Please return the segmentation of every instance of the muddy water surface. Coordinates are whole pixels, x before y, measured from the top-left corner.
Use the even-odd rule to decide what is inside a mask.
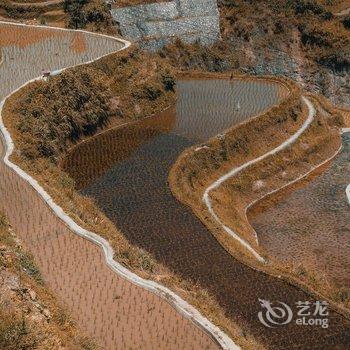
[[[83,330],[106,349],[114,350],[139,349],[189,349],[198,350],[219,348],[216,344],[192,323],[178,314],[167,302],[121,278],[106,266],[103,251],[93,244],[71,232],[52,212],[29,184],[23,180],[3,163],[4,145],[0,141],[0,211],[7,215],[12,226],[20,238],[33,254],[40,270],[49,287],[56,293],[60,302],[64,304]],[[84,34],[85,50],[77,50],[72,43],[77,34],[47,29],[39,29],[0,24],[0,45],[4,60],[0,68],[0,100],[29,79],[39,76],[42,69],[56,69],[77,64],[120,49],[123,45],[113,40]]]
[[[177,86],[178,101],[176,110],[177,114],[175,127],[173,131],[175,134],[187,137],[192,140],[197,140],[202,141],[216,135],[229,127],[259,113],[277,103],[282,96],[286,94],[286,91],[277,85],[262,81],[253,81],[213,79],[209,80],[183,80],[178,81]]]
[[[350,133],[344,133],[343,138],[343,148],[340,154],[331,163],[326,171],[311,182],[304,183],[293,190],[285,191],[275,199],[264,200],[251,211],[250,220],[258,234],[260,243],[268,253],[283,263],[292,263],[312,271],[319,277],[324,278],[331,284],[344,289],[344,292],[350,293],[350,208],[345,190],[350,182]]]
[[[150,252],[158,260],[184,279],[200,284],[214,296],[230,318],[239,324],[243,329],[257,338],[269,349],[348,349],[350,345],[350,323],[333,312],[329,316],[330,328],[298,326],[293,322],[284,326],[273,328],[267,328],[260,323],[257,316],[261,309],[259,299],[285,302],[295,309],[295,303],[299,301],[313,301],[310,296],[286,283],[251,269],[235,260],[226,252],[188,208],[177,201],[172,195],[167,183],[167,179],[170,168],[182,151],[193,144],[203,140],[240,121],[253,115],[278,101],[280,94],[277,86],[258,86],[249,82],[237,82],[198,80],[194,81],[183,81],[178,84],[178,92],[179,96],[174,126],[171,132],[159,132],[132,149],[128,156],[120,160],[106,172],[83,189],[83,193],[94,198],[100,207],[132,243]],[[132,134],[129,143],[133,145]],[[236,107],[239,100],[240,108]]]

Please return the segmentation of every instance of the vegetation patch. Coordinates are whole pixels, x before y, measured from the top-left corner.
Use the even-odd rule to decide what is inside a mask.
[[[114,22],[113,22],[109,7],[105,1],[95,0],[64,0],[64,10],[68,16],[67,24],[68,28],[81,29],[85,29],[93,31],[111,33],[115,33]]]
[[[14,20],[30,20],[36,22],[40,24],[48,24],[58,26],[64,26],[65,19],[66,17],[63,11],[62,1],[49,2],[36,0],[37,1],[22,1],[4,0],[0,0],[0,15]]]
[[[36,350],[53,349],[58,350],[64,348],[84,350],[95,350],[99,349],[94,341],[81,334],[64,309],[58,305],[54,296],[47,288],[33,259],[24,249],[9,225],[5,217],[0,212],[0,276],[2,283],[0,287],[0,349],[5,350]]]
[[[65,153],[68,147],[97,132],[117,124],[123,120],[135,120],[160,111],[173,103],[175,99],[173,67],[158,58],[151,59],[151,56],[136,49],[131,49],[117,54],[113,54],[90,65],[70,69],[57,76],[50,78],[49,82],[40,81],[33,83],[28,87],[21,90],[17,95],[19,103],[9,107],[14,118],[11,122],[15,127],[16,131],[14,135],[21,148],[21,157],[32,160],[42,158],[46,158],[55,163],[60,156]]]

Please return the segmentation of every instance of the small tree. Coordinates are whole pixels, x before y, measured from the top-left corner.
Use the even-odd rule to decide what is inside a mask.
[[[69,27],[77,29],[80,28],[84,28],[86,24],[86,20],[82,8],[87,2],[87,0],[65,0],[64,3],[64,11],[69,14],[70,18],[69,23]]]

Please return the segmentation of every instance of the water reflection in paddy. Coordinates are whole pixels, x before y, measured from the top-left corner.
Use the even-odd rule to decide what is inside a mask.
[[[303,348],[307,343],[318,344],[321,338],[324,346],[338,344],[342,350],[350,343],[348,333],[349,325],[341,320],[335,315],[330,315],[332,327],[326,330],[317,327],[311,334],[307,329],[290,324],[281,329],[266,330],[256,316],[260,309],[258,298],[269,300],[282,300],[291,305],[300,300],[311,300],[310,296],[281,281],[251,269],[232,258],[220,245],[212,235],[194,215],[191,210],[177,201],[172,195],[167,183],[167,179],[170,168],[182,151],[193,144],[204,140],[241,121],[262,111],[272,104],[278,103],[281,93],[276,85],[262,84],[255,82],[230,82],[222,80],[185,80],[178,83],[178,100],[174,126],[171,132],[155,134],[133,149],[126,158],[120,160],[106,172],[83,189],[83,193],[94,198],[99,206],[124,234],[131,243],[148,251],[158,260],[184,279],[198,283],[206,288],[217,300],[228,316],[259,339],[270,348]]]
[[[311,182],[307,181],[292,190],[285,191],[273,200],[262,201],[254,210],[250,218],[251,222],[258,234],[260,243],[267,252],[283,264],[293,264],[310,270],[317,278],[324,279],[330,284],[346,290],[350,290],[350,222],[349,205],[345,190],[350,182],[350,133],[344,133],[343,138],[343,148],[338,156],[334,160],[326,171]]]
[[[176,124],[173,132],[180,135],[185,136],[193,140],[205,140],[242,121],[250,117],[258,114],[267,108],[278,102],[285,90],[277,85],[262,81],[224,80],[215,79],[213,80],[180,80],[177,85],[177,90],[178,100],[176,108]]]

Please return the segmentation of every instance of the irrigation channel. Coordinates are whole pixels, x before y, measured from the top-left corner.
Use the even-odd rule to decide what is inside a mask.
[[[155,125],[151,120],[134,123],[124,128],[120,138],[116,137],[116,154],[122,139],[124,145],[114,164],[97,177],[93,174],[87,183],[82,183],[82,192],[95,198],[103,211],[112,219],[132,243],[145,249],[184,279],[199,283],[215,297],[231,319],[269,349],[348,349],[350,345],[350,325],[348,321],[331,310],[329,317],[329,328],[298,326],[294,322],[275,328],[267,328],[258,321],[258,312],[262,310],[259,299],[284,302],[293,307],[297,301],[314,301],[310,296],[285,282],[249,268],[231,257],[188,209],[173,198],[167,185],[168,170],[182,150],[219,132],[223,129],[258,113],[279,101],[281,86],[266,83],[214,80],[184,81],[178,83],[178,111],[168,110],[161,116],[155,116]],[[0,166],[0,210],[4,211],[17,233],[33,253],[45,279],[63,302],[65,302],[81,326],[91,335],[95,335],[102,345],[109,349],[212,349],[218,346],[207,335],[188,320],[182,317],[167,302],[121,278],[107,267],[102,249],[74,234],[50,209],[34,188],[1,161]],[[39,75],[43,68],[52,70],[81,63],[121,48],[121,43],[107,41],[90,46],[90,36],[85,33],[86,49],[82,52],[76,52],[68,37],[77,33],[43,30],[33,34],[36,39],[29,43],[28,27],[21,47],[18,43],[24,34],[16,34],[15,39],[2,43],[4,61],[0,69],[0,92],[1,100],[26,81]],[[11,25],[1,25],[11,32]],[[93,42],[99,36],[90,35]]]
[[[44,279],[76,320],[81,328],[90,336],[94,337],[105,349],[195,349],[219,349],[217,338],[221,339],[226,348],[234,349],[232,341],[223,338],[219,331],[211,329],[210,323],[193,310],[176,296],[171,297],[173,308],[167,301],[156,294],[167,294],[155,283],[144,281],[113,262],[113,254],[103,240],[85,232],[69,219],[34,180],[8,160],[11,149],[11,139],[0,118],[1,133],[0,142],[0,211],[6,215],[19,237],[33,254]],[[1,23],[0,28],[0,46],[3,60],[0,66],[0,114],[5,97],[31,79],[41,75],[42,69],[54,71],[64,67],[80,64],[121,49],[125,47],[125,43],[108,37],[86,33],[15,25]],[[83,44],[83,50],[77,50],[75,44],[77,37]],[[103,249],[92,242],[93,240],[101,245]],[[88,239],[78,236],[79,232]],[[189,319],[196,316],[193,322]],[[65,225],[69,224],[72,230]]]
[[[292,307],[299,301],[316,302],[311,297],[300,290],[278,279],[256,271],[242,264],[236,260],[223,249],[213,236],[193,214],[191,210],[177,201],[172,195],[167,183],[168,174],[172,165],[183,150],[206,139],[278,102],[281,95],[280,86],[262,82],[215,80],[185,79],[177,82],[178,101],[176,109],[166,111],[161,118],[157,115],[154,120],[166,120],[168,125],[158,122],[158,129],[149,121],[142,121],[126,126],[115,135],[107,140],[106,135],[97,138],[87,146],[80,149],[73,157],[70,165],[77,164],[84,158],[83,154],[90,153],[100,145],[107,145],[105,151],[95,152],[95,163],[100,166],[111,160],[104,154],[113,147],[118,155],[115,165],[109,164],[109,168],[97,177],[91,176],[89,183],[81,183],[82,193],[95,199],[99,206],[125,235],[131,243],[148,251],[160,262],[168,267],[183,279],[200,284],[214,296],[225,311],[227,316],[256,338],[265,346],[272,349],[328,349],[334,346],[340,349],[346,349],[350,347],[349,321],[331,311],[329,318],[329,328],[298,326],[293,322],[282,327],[267,328],[260,323],[257,316],[261,308],[258,298],[273,301],[283,301]],[[78,174],[78,168],[73,173]],[[91,172],[96,175],[96,170]]]
[[[350,132],[346,132],[342,135],[343,147],[341,151],[322,174],[312,181],[308,179],[264,199],[251,208],[249,218],[259,237],[262,248],[276,259],[284,264],[300,264],[325,277],[327,282],[345,291],[350,289],[349,271],[350,267],[350,242],[349,203],[346,192],[346,188],[350,182]]]

